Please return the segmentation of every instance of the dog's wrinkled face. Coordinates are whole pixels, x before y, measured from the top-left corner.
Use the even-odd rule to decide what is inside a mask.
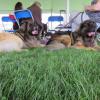
[[[26,26],[27,28],[27,33],[31,34],[29,35],[34,35],[34,36],[38,34],[38,26],[34,23],[33,22],[31,19],[30,21],[28,21]]]
[[[90,47],[92,47],[94,45],[96,34],[96,23],[94,21],[90,20],[87,20],[82,23],[81,24],[79,28],[79,33],[78,33],[81,38],[82,36],[83,41],[85,46]]]
[[[34,24],[36,23],[32,22],[34,21],[30,19],[23,19],[20,24],[21,24],[20,27],[19,31],[21,31],[23,33],[28,33],[30,35],[35,35],[32,33],[35,29],[35,31],[38,30],[38,26]]]
[[[28,19],[29,20],[25,19],[27,20],[22,20],[20,27],[18,31],[20,33],[24,33],[24,37],[25,41],[27,39],[29,39],[37,35],[38,33],[38,27],[34,24],[32,20]]]

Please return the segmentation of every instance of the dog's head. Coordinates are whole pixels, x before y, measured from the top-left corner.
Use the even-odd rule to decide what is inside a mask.
[[[20,27],[20,29],[19,30],[23,33],[29,33],[29,35],[32,35],[32,33],[34,30],[38,30],[38,27],[34,24],[32,20],[28,19],[26,20],[22,20]]]
[[[21,22],[20,27],[18,31],[20,33],[24,33],[24,39],[27,40],[25,39],[30,39],[30,37],[33,37],[37,35],[38,33],[38,27],[34,24],[32,20],[28,19],[23,19]]]
[[[87,20],[82,23],[80,25],[78,32],[78,36],[82,37],[84,44],[84,45],[88,47],[93,46],[96,35],[96,23],[94,21],[90,20]]]

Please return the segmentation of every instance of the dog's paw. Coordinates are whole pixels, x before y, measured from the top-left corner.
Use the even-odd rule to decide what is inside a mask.
[[[94,49],[95,47],[96,51],[100,51],[100,46],[95,46]]]
[[[96,49],[91,47],[86,47],[88,48],[84,48],[85,50],[96,51]]]

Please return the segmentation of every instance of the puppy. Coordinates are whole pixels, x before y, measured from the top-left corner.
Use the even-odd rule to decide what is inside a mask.
[[[48,42],[46,48],[49,50],[55,50],[62,49],[68,47],[72,46],[71,45],[71,39],[69,35],[63,34],[64,35],[60,34],[54,33],[56,34],[51,35],[51,38]]]
[[[94,21],[90,20],[87,20],[80,24],[80,25],[79,29],[75,32],[74,31],[73,36],[75,33],[74,43],[73,47],[80,49],[81,47],[81,49],[94,50],[100,50],[100,48],[97,44],[96,39],[96,23]]]

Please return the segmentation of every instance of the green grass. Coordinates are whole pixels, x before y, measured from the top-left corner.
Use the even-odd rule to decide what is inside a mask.
[[[53,51],[47,51],[44,49],[35,49],[31,50],[22,52],[2,53],[0,55],[0,100],[100,100],[100,52],[88,51],[83,50],[67,49],[51,52]]]

